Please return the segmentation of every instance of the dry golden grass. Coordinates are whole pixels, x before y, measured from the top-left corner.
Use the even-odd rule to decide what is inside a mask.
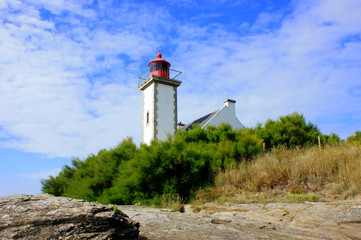
[[[226,201],[245,202],[302,201],[311,201],[329,199],[346,199],[360,196],[361,192],[361,147],[354,145],[341,145],[339,146],[327,146],[320,150],[318,147],[289,150],[283,149],[277,150],[258,156],[250,162],[244,162],[233,168],[220,171],[215,178],[215,186],[210,188],[205,189],[198,191],[197,200],[201,202],[215,201],[222,202]]]

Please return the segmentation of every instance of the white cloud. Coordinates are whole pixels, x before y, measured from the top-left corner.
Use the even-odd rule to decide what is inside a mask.
[[[13,136],[2,140],[1,145],[26,151],[46,153],[50,156],[65,156],[78,155],[83,156],[104,147],[114,146],[123,138],[134,133],[137,128],[133,121],[127,121],[136,117],[139,107],[141,100],[134,100],[134,96],[140,95],[135,87],[131,89],[125,85],[130,84],[126,78],[134,79],[136,84],[136,72],[129,74],[125,72],[123,61],[115,56],[119,53],[127,54],[129,49],[132,54],[138,43],[142,41],[142,36],[134,35],[128,31],[111,34],[106,32],[92,31],[92,37],[88,39],[89,29],[85,28],[77,28],[78,40],[74,41],[71,34],[60,32],[53,28],[51,33],[49,29],[55,24],[40,19],[35,9],[29,6],[30,10],[24,11],[17,16],[13,16],[4,24],[0,26],[0,33],[2,37],[0,47],[3,54],[0,63],[1,88],[0,93],[0,106],[2,114],[0,122],[3,127],[4,136]],[[104,80],[96,75],[104,73],[104,69],[111,78]],[[97,60],[98,56],[103,56],[107,60],[102,63]],[[124,68],[113,70],[116,65]],[[114,70],[117,74],[116,78],[111,74]]]
[[[31,1],[27,1],[33,6],[40,7],[47,9],[53,13],[56,14],[60,14],[65,11],[68,11],[72,13],[80,15],[84,15],[88,17],[90,16],[94,16],[91,10],[82,8],[82,5],[86,4],[89,1],[83,0],[78,0],[75,2],[71,0],[54,0],[50,1],[44,0],[29,0]]]
[[[348,91],[360,85],[360,77],[361,73],[360,64],[361,60],[360,49],[361,43],[359,38],[353,42],[344,44],[343,41],[350,35],[360,35],[361,31],[361,17],[356,10],[349,11],[350,7],[361,10],[361,6],[355,6],[353,1],[342,2],[343,8],[332,8],[332,14],[326,11],[333,2],[326,2],[316,5],[308,3],[307,8],[303,6],[297,6],[295,12],[282,20],[280,27],[267,32],[245,37],[239,36],[235,38],[233,34],[212,34],[205,29],[201,29],[209,38],[205,41],[188,41],[184,43],[179,39],[179,48],[180,62],[185,62],[182,67],[191,73],[184,76],[191,83],[188,90],[196,93],[205,92],[197,101],[207,102],[205,106],[214,105],[215,99],[220,106],[220,94],[227,94],[237,99],[237,110],[241,120],[248,126],[254,125],[256,121],[264,121],[268,118],[274,118],[296,111],[304,113],[306,117],[316,123],[323,122],[321,129],[327,133],[331,131],[336,132],[340,129],[331,129],[334,124],[332,116],[337,115],[350,115],[357,116],[360,109],[360,96],[352,99]],[[188,102],[181,107],[191,114],[194,103]],[[342,124],[342,130],[350,124],[345,120]],[[273,19],[267,19],[266,24]],[[190,36],[186,30],[184,34]],[[197,31],[192,30],[190,35]],[[347,133],[341,133],[342,137]]]
[[[150,11],[149,6],[127,2],[115,7],[106,2],[94,9],[85,8],[72,1],[45,1],[23,2],[9,1],[10,9],[17,9],[18,13],[5,9],[0,10],[5,19],[0,26],[0,110],[0,145],[25,151],[44,153],[50,156],[85,156],[102,148],[112,147],[127,136],[133,136],[139,143],[141,131],[141,92],[137,89],[138,57],[139,45],[145,57],[153,56],[155,47],[162,45],[170,45],[168,55],[164,55],[174,68],[183,71],[183,83],[179,89],[179,121],[186,122],[221,107],[225,98],[237,99],[237,113],[241,121],[247,126],[255,125],[257,121],[263,121],[296,111],[303,113],[311,122],[321,122],[321,130],[337,132],[343,130],[343,138],[354,131],[348,123],[334,117],[348,114],[350,119],[360,118],[360,103],[361,47],[360,43],[361,27],[360,4],[356,1],[324,1],[316,4],[312,1],[294,2],[294,12],[283,16],[262,13],[259,17],[258,26],[266,27],[274,23],[279,27],[258,33],[246,34],[250,26],[232,31],[219,24],[200,26],[194,23],[182,24],[163,7]],[[49,19],[40,16],[40,7],[50,11]],[[354,129],[361,126],[353,123]]]
[[[271,24],[278,24],[282,18],[283,14],[279,13],[260,13],[256,21],[252,26],[250,30],[253,31],[265,31],[266,29],[267,33],[269,31],[269,27],[273,25]]]
[[[62,168],[55,168],[53,169],[47,170],[47,171],[32,173],[21,174],[21,177],[31,179],[36,179],[40,180],[41,179],[45,179],[49,177],[50,176],[56,176],[60,173],[61,169]]]

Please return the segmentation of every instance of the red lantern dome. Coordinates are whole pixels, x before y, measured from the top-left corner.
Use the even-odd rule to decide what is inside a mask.
[[[170,63],[163,59],[162,58],[162,54],[158,52],[157,56],[158,57],[148,64],[149,70],[149,76],[154,76],[161,77],[169,79],[169,69],[171,65]]]

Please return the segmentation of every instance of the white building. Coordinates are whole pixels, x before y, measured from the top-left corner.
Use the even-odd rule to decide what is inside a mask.
[[[235,107],[236,100],[227,99],[224,101],[224,105],[223,107],[204,116],[185,125],[180,124],[180,126],[179,126],[181,130],[186,130],[192,129],[194,124],[198,124],[202,127],[200,128],[205,128],[210,125],[214,126],[218,126],[222,123],[229,123],[234,130],[243,129],[244,129],[244,127],[241,123],[236,116]]]
[[[142,127],[142,143],[150,144],[153,139],[160,140],[166,140],[169,134],[174,134],[177,130],[177,87],[181,86],[181,81],[175,80],[175,78],[170,78],[170,69],[171,64],[163,59],[161,53],[158,53],[158,57],[148,64],[149,68],[149,77],[137,87],[143,92]],[[233,129],[243,129],[244,127],[237,118],[235,112],[235,105],[236,101],[228,99],[224,101],[223,107],[196,120],[186,125],[180,126],[180,130],[187,130],[192,129],[192,124],[200,124],[201,128],[205,128],[209,125],[217,126],[224,122],[230,124]]]
[[[143,92],[142,129],[142,142],[148,144],[154,139],[161,140],[165,140],[168,134],[174,134],[177,129],[177,87],[179,87],[182,82],[169,78],[169,71],[170,63],[162,59],[162,54],[158,52],[158,57],[148,64],[149,68],[149,77],[141,84],[137,87]]]

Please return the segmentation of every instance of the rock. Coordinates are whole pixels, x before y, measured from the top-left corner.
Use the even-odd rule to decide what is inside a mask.
[[[332,202],[308,202],[299,204],[285,203],[251,204],[230,204],[226,205],[206,204],[198,206],[185,205],[184,209],[185,213],[167,211],[160,209],[137,206],[117,206],[121,211],[130,216],[132,221],[125,215],[112,211],[113,206],[107,206],[61,197],[51,197],[47,195],[14,195],[0,199],[0,239],[136,239],[161,240],[216,239],[299,239],[305,240],[324,239],[361,239],[361,200],[336,201]]]
[[[0,239],[138,239],[139,231],[139,223],[132,220],[126,215],[118,211],[113,211],[113,206],[97,204],[63,197],[53,197],[46,194],[32,195],[18,194],[0,198]]]
[[[350,208],[349,208],[343,212],[338,216],[335,218],[336,222],[340,225],[340,229],[342,233],[351,239],[361,239],[361,205],[357,205],[359,206],[354,206]]]
[[[135,220],[140,222],[140,236],[144,239],[158,240],[175,239],[180,240],[197,239],[303,239],[301,240],[312,239],[361,239],[361,200],[352,200],[348,201],[326,202],[308,202],[300,204],[284,203],[254,204],[241,204],[225,205],[207,204],[195,207],[189,206],[185,206],[185,213],[175,212],[168,212],[157,209],[137,206],[118,206],[121,210]]]

